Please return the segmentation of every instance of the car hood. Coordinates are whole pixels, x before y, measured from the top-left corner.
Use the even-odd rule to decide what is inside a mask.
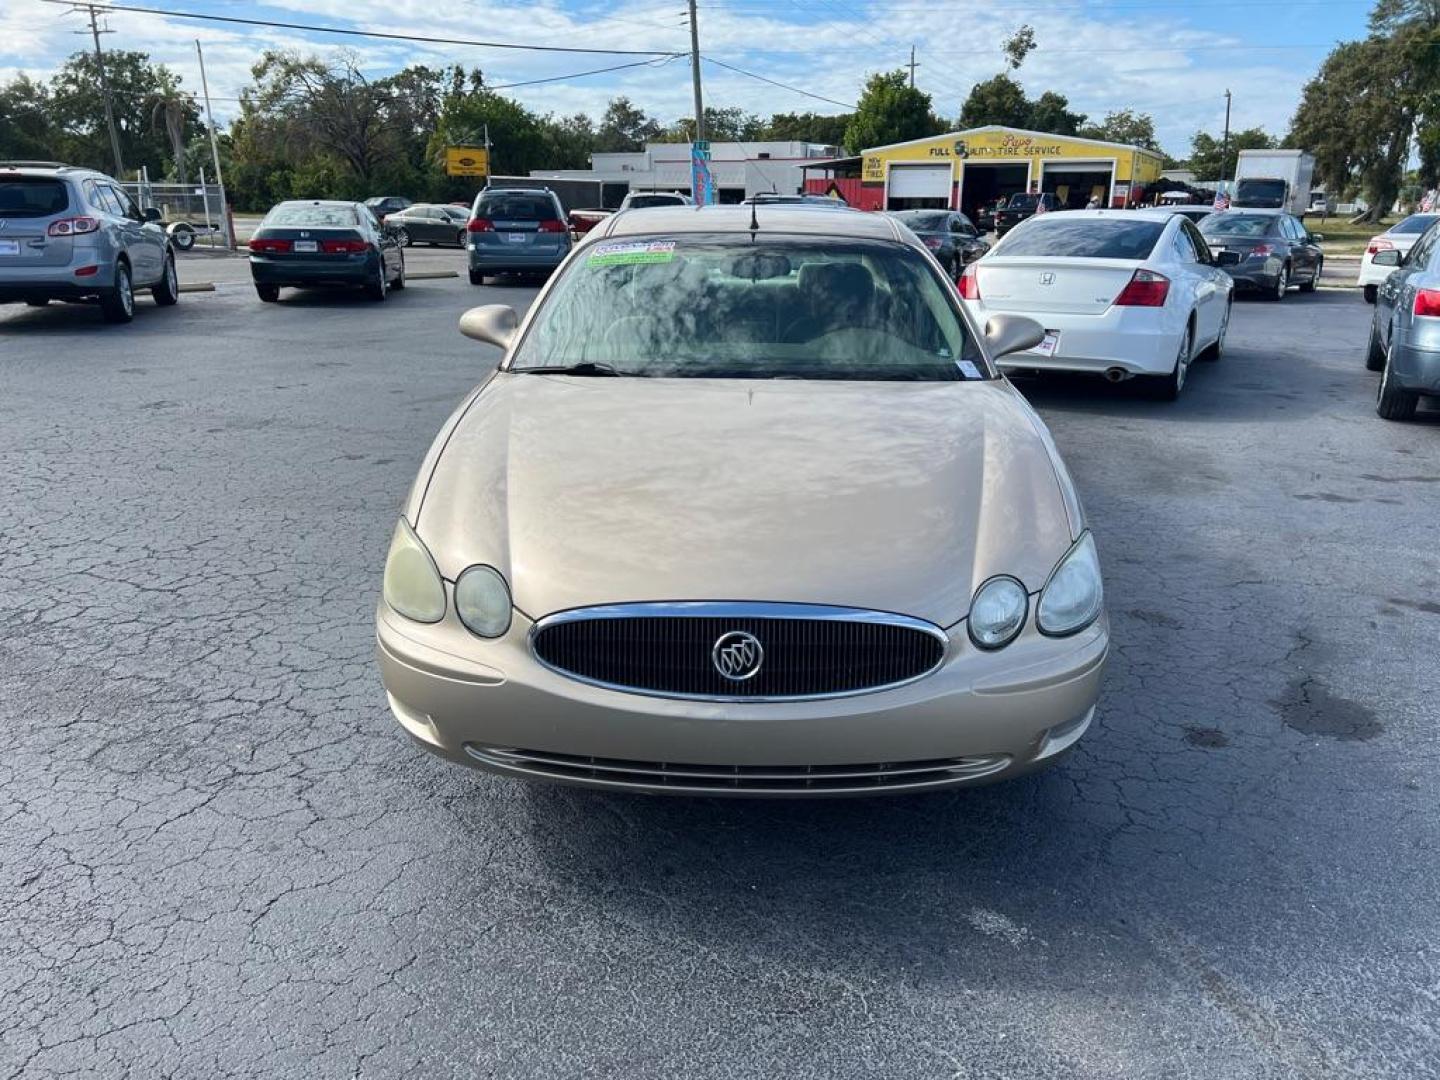
[[[424,489],[415,527],[448,580],[473,563],[491,564],[507,575],[517,608],[532,618],[578,606],[658,600],[742,600],[821,603],[895,611],[949,626],[965,616],[974,587],[995,574],[1011,574],[1035,592],[1070,544],[1078,510],[1044,427],[1008,382],[903,383],[596,378],[500,374],[473,402],[450,433]]]

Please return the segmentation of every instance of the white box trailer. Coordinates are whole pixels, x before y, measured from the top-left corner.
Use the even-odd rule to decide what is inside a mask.
[[[1312,155],[1302,150],[1241,150],[1238,156],[1233,191],[1230,204],[1233,208],[1276,209],[1300,216],[1309,209],[1315,163]]]

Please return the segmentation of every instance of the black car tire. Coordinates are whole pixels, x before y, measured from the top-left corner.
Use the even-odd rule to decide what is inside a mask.
[[[1305,293],[1313,293],[1317,290],[1323,271],[1323,258],[1317,261],[1314,273],[1311,279],[1299,286],[1299,291]]]
[[[473,269],[469,269],[469,281],[471,285],[479,286],[484,284],[484,280],[485,276],[483,272]]]
[[[1367,370],[1376,372],[1384,370],[1386,360],[1386,353],[1380,339],[1378,321],[1378,310],[1372,321],[1366,353],[1365,364]]]
[[[1363,295],[1365,302],[1372,305],[1376,303],[1378,295],[1378,286],[1374,285],[1366,285],[1363,289]]]
[[[389,283],[382,253],[376,251],[377,261],[377,270],[374,280],[366,284],[365,289],[367,296],[371,299],[378,302],[386,299],[389,289]]]
[[[467,229],[461,228],[457,233],[457,246],[463,249],[467,246],[468,233]]]
[[[115,285],[100,292],[100,310],[105,321],[113,324],[129,323],[134,317],[134,300],[131,270],[127,262],[122,261],[117,263],[115,271]]]
[[[406,272],[404,258],[402,253],[400,265],[395,279],[391,284],[391,288],[395,290],[403,290],[406,286]]]
[[[269,284],[255,283],[255,289],[258,297],[262,302],[269,303],[274,303],[278,301],[280,293],[280,286]]]
[[[1395,421],[1411,420],[1416,411],[1419,396],[1416,392],[1406,391],[1394,386],[1390,381],[1391,359],[1387,354],[1377,394],[1377,414],[1382,418]]]
[[[407,229],[402,226],[398,226],[394,234],[396,242],[401,248],[411,246],[412,241]]]
[[[179,300],[178,282],[174,257],[167,254],[165,266],[160,282],[151,288],[151,294],[157,306],[174,306]]]
[[[171,243],[179,250],[183,252],[191,250],[194,246],[196,241],[196,235],[193,229],[187,226],[177,226],[170,234]]]
[[[1266,295],[1266,299],[1275,302],[1283,301],[1290,285],[1290,268],[1288,263],[1283,265],[1280,272],[1277,276],[1275,287]]]

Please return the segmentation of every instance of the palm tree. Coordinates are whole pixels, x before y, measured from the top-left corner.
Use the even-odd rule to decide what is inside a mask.
[[[152,127],[158,127],[163,124],[170,142],[176,182],[186,183],[185,164],[186,128],[193,105],[189,95],[172,85],[150,96],[148,102]]]

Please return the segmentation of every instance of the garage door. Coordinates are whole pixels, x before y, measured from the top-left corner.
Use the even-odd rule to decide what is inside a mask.
[[[947,165],[898,165],[892,166],[889,175],[888,194],[889,198],[938,198],[948,200],[951,192],[951,167]]]

